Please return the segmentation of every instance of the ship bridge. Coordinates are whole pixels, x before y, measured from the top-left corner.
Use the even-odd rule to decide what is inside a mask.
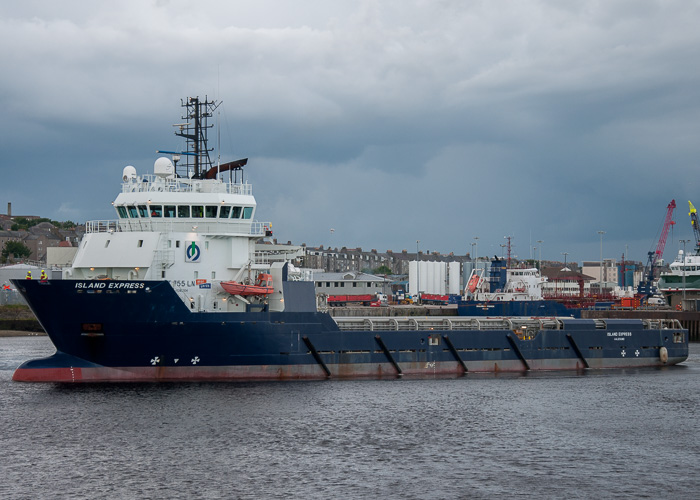
[[[119,219],[115,221],[89,221],[86,228],[88,233],[101,232],[154,231],[170,233],[175,232],[232,235],[251,237],[263,237],[272,235],[271,223],[254,221],[256,202],[252,194],[252,185],[248,183],[237,183],[227,182],[217,179],[183,179],[172,176],[165,178],[160,175],[146,175],[138,177],[127,166],[124,173],[124,179],[121,192],[113,203]]]

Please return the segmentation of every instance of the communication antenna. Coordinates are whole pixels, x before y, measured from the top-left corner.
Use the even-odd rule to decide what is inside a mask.
[[[209,154],[213,149],[208,148],[207,135],[208,129],[214,126],[209,124],[208,120],[222,102],[210,101],[206,95],[203,101],[196,97],[191,97],[181,102],[181,106],[187,110],[182,118],[187,121],[174,125],[181,130],[174,134],[187,139],[187,152],[192,154],[187,156],[187,171],[193,170],[192,178],[201,179],[213,166]]]

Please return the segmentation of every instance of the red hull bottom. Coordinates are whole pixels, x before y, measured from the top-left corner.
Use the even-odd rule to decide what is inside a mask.
[[[334,378],[342,379],[365,378],[374,379],[404,377],[416,378],[455,377],[465,375],[465,370],[456,362],[429,362],[421,363],[401,364],[401,374],[389,363],[371,364],[327,365],[331,373],[328,377],[319,365],[216,366],[176,367],[88,367],[18,368],[13,375],[13,381],[30,382],[134,382],[177,381],[243,381],[266,380],[306,380]],[[533,371],[586,370],[580,362],[571,360],[531,360],[528,371],[520,361],[483,361],[467,363],[468,373],[518,373]],[[591,369],[615,369],[668,366],[684,361],[671,359],[664,363],[657,359],[629,359],[601,359],[591,364]]]

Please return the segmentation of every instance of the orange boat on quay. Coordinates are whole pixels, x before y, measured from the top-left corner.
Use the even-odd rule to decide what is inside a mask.
[[[274,289],[272,283],[272,278],[271,274],[261,273],[258,276],[254,285],[245,284],[234,281],[225,281],[220,283],[221,287],[227,292],[232,295],[247,296],[265,296],[273,293]]]

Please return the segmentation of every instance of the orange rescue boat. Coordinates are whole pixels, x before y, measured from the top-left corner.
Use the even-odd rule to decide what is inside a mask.
[[[272,277],[270,274],[260,273],[257,278],[255,284],[251,285],[240,283],[236,281],[225,281],[220,283],[221,287],[227,292],[233,295],[248,296],[264,296],[273,293],[274,289],[272,282]]]

